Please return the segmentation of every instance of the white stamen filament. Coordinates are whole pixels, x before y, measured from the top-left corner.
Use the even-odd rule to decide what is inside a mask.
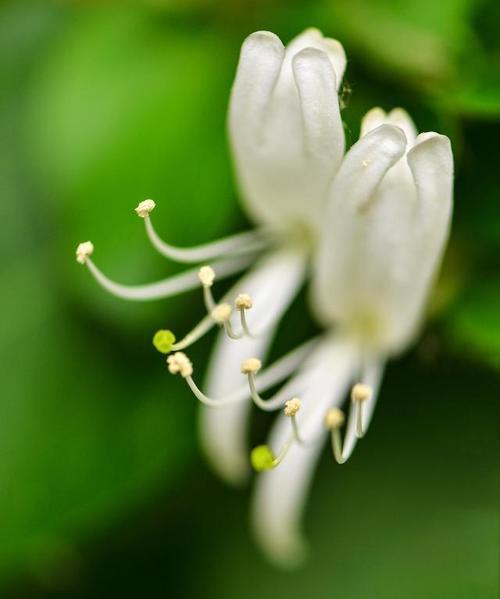
[[[250,394],[253,402],[263,411],[274,411],[281,408],[288,398],[281,392],[279,392],[271,398],[266,400],[260,396],[257,390],[255,375],[253,372],[248,372],[247,375]]]
[[[331,433],[331,440],[332,452],[335,460],[340,464],[345,463],[346,459],[343,455],[341,434],[340,429],[346,420],[344,414],[339,408],[331,408],[327,413],[325,417],[325,425],[327,429],[330,429]]]
[[[264,391],[282,381],[298,368],[318,340],[314,339],[305,343],[278,360],[272,365],[258,375],[255,381],[255,388],[260,391]],[[217,399],[206,396],[198,387],[192,377],[186,377],[185,379],[192,391],[199,401],[211,407],[223,407],[245,401],[251,397],[248,386],[243,386],[229,394],[223,397]],[[302,378],[299,375],[287,383],[272,399],[267,401],[277,405],[277,409],[283,406],[286,400],[292,393],[297,391],[300,387]],[[182,349],[176,345],[172,346],[172,350]]]
[[[128,286],[117,283],[108,278],[94,263],[88,256],[85,261],[85,263],[89,270],[100,285],[106,290],[119,298],[138,301],[146,301],[164,298],[176,295],[195,288],[199,285],[199,280],[197,274],[199,269],[194,269],[186,271],[159,282],[138,286]],[[227,277],[243,270],[253,261],[252,257],[246,256],[247,257],[231,258],[220,261],[217,265],[218,275],[221,277]]]
[[[269,245],[269,241],[266,235],[263,231],[251,231],[238,234],[210,243],[190,248],[181,248],[168,244],[159,237],[154,228],[149,213],[144,216],[145,227],[148,237],[152,244],[158,252],[166,257],[178,262],[187,263],[194,263],[214,259],[228,254],[239,255],[258,251]]]

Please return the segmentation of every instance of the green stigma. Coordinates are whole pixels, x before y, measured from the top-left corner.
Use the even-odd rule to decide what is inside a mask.
[[[172,349],[172,347],[176,340],[175,335],[169,330],[158,330],[155,334],[153,338],[153,345],[160,353],[164,354],[168,354]]]
[[[273,469],[276,465],[276,459],[271,449],[268,445],[259,445],[252,450],[250,455],[250,459],[253,469],[258,472]]]

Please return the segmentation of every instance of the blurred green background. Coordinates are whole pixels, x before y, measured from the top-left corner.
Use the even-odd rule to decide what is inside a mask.
[[[499,195],[500,83],[500,4],[494,0],[253,0],[152,0],[144,3],[66,2],[3,2],[0,8],[0,128],[2,360],[0,415],[0,597],[162,597],[218,599],[248,598],[491,599],[498,597],[500,297],[500,199]],[[371,432],[347,466],[336,468],[325,454],[314,484],[304,523],[311,543],[311,559],[297,572],[285,573],[272,568],[254,547],[248,527],[248,489],[228,489],[209,472],[196,445],[196,404],[179,381],[166,375],[162,360],[150,345],[152,331],[175,321],[177,331],[187,330],[202,311],[200,293],[149,304],[129,304],[106,295],[74,261],[75,244],[91,237],[100,266],[118,281],[140,284],[175,272],[175,266],[156,255],[131,209],[148,196],[160,204],[154,220],[164,237],[178,244],[200,243],[247,227],[238,205],[224,129],[228,96],[242,39],[253,30],[270,29],[286,41],[311,24],[343,42],[349,59],[344,96],[348,144],[358,136],[360,116],[373,105],[406,107],[421,130],[436,130],[451,136],[457,168],[454,227],[444,269],[432,303],[433,317],[414,351],[389,367]],[[208,338],[193,349],[193,359],[203,364],[213,338]],[[268,421],[255,422],[254,440],[263,440]],[[288,346],[286,329],[273,350],[278,354]],[[300,326],[304,337],[315,329],[312,322]]]

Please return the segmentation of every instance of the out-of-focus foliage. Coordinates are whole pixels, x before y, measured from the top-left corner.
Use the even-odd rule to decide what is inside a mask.
[[[128,530],[131,513],[159,497],[165,533],[154,554],[156,571],[131,567],[115,582],[121,596],[166,593],[162,575],[193,597],[253,597],[255,589],[247,580],[255,568],[259,596],[370,597],[475,597],[489,599],[495,595],[492,530],[494,518],[493,429],[500,350],[500,206],[497,165],[500,105],[500,19],[498,2],[483,0],[341,0],[229,2],[151,0],[129,4],[5,2],[0,9],[0,184],[2,196],[1,347],[3,368],[0,407],[0,584],[16,576],[21,589],[26,572],[37,580],[35,596],[92,553],[110,529]],[[133,206],[148,196],[158,201],[155,222],[165,237],[179,244],[199,243],[240,228],[242,217],[237,205],[225,135],[225,112],[239,47],[244,36],[256,29],[273,29],[285,40],[313,24],[344,43],[350,60],[344,94],[347,138],[355,141],[361,115],[374,104],[408,107],[421,129],[436,129],[451,136],[456,156],[456,209],[449,255],[435,299],[432,327],[398,379],[399,365],[390,370],[375,427],[358,458],[332,475],[329,465],[322,469],[308,516],[314,559],[297,575],[278,574],[262,562],[249,542],[246,513],[248,497],[208,484],[207,475],[189,474],[195,447],[192,401],[179,382],[168,377],[150,342],[153,331],[175,322],[176,330],[185,331],[203,311],[197,294],[150,304],[128,304],[102,293],[73,259],[76,243],[92,238],[96,260],[112,277],[125,283],[146,282],[175,273],[176,266],[157,256],[147,243]],[[193,353],[196,363],[205,363],[208,342]],[[143,545],[128,550],[131,562],[143,555]],[[178,561],[182,558],[198,575],[197,581]],[[139,542],[147,546],[151,539],[138,533]],[[302,318],[295,328],[313,327]],[[88,597],[104,593],[99,585]],[[281,340],[274,352],[287,348]]]

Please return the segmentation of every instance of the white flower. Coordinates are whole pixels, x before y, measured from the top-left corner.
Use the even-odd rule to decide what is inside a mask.
[[[279,468],[261,475],[256,488],[253,510],[253,519],[259,541],[273,559],[287,563],[299,558],[304,550],[300,530],[300,516],[319,451],[328,434],[324,429],[325,414],[329,414],[334,455],[341,464],[351,455],[357,440],[366,432],[373,412],[385,363],[388,358],[405,350],[418,332],[424,313],[426,300],[438,267],[448,234],[452,204],[453,161],[449,139],[433,132],[417,136],[412,121],[404,111],[397,109],[386,115],[381,109],[373,109],[363,119],[361,139],[349,150],[331,187],[320,247],[315,257],[311,304],[328,333],[290,383],[291,393],[301,393],[302,407],[297,419],[301,437],[312,440],[309,445],[293,444]],[[344,417],[338,412],[327,412],[342,405],[353,383],[364,382],[354,387],[343,448],[338,431]],[[280,419],[272,431],[269,446],[278,448],[289,443],[290,428],[285,419]]]
[[[240,363],[250,356],[265,357],[280,318],[302,285],[314,245],[318,238],[328,187],[340,166],[344,149],[344,134],[339,109],[338,90],[346,63],[344,51],[337,41],[325,38],[317,29],[307,29],[285,48],[277,36],[269,32],[258,32],[249,36],[243,44],[230,102],[229,131],[237,178],[245,208],[260,229],[194,248],[178,248],[162,241],[152,225],[152,214],[156,205],[151,199],[142,201],[135,210],[143,220],[148,236],[155,248],[166,257],[182,262],[201,263],[211,261],[211,265],[189,271],[160,282],[138,287],[130,287],[116,283],[103,274],[90,257],[90,252],[79,252],[79,258],[103,287],[115,295],[129,300],[150,300],[177,294],[202,284],[208,315],[184,338],[177,343],[171,331],[159,331],[153,340],[157,348],[165,353],[184,349],[217,324],[223,328],[216,343],[208,374],[208,388],[216,397],[241,389]],[[239,402],[225,410],[203,412],[201,422],[201,435],[206,452],[220,474],[233,482],[243,479],[249,472],[248,454],[245,441],[248,404]],[[214,277],[228,276],[247,268],[252,263],[252,269],[217,303],[212,296]],[[270,378],[263,379],[277,382],[290,374],[304,354],[302,349],[272,372]],[[236,311],[228,310],[228,301],[236,298]],[[264,254],[257,260],[258,253],[264,249]]]
[[[243,44],[229,109],[229,131],[238,181],[246,211],[261,229],[195,248],[176,248],[159,239],[150,219],[155,205],[151,199],[140,203],[136,210],[154,247],[166,257],[183,262],[216,262],[151,285],[130,288],[113,282],[98,269],[90,257],[93,247],[88,241],[77,249],[77,260],[86,265],[101,285],[119,297],[142,300],[166,297],[202,284],[207,315],[178,343],[170,331],[158,331],[153,342],[161,353],[176,352],[166,360],[171,373],[181,375],[197,398],[212,409],[201,410],[200,429],[203,445],[216,470],[228,481],[240,482],[249,472],[247,428],[251,399],[262,411],[282,410],[267,444],[253,449],[250,462],[261,474],[257,482],[252,513],[257,538],[269,557],[287,565],[300,558],[304,548],[299,524],[317,457],[329,434],[335,459],[344,464],[369,426],[386,360],[407,348],[419,331],[427,299],[446,242],[452,205],[452,155],[448,138],[432,132],[416,136],[413,122],[400,108],[386,115],[380,108],[370,111],[363,121],[361,139],[344,155],[344,137],[337,91],[345,66],[345,55],[339,43],[310,28],[285,47],[272,32],[253,33]],[[291,352],[269,367],[261,369],[279,321],[303,283],[309,261],[313,264],[310,305],[326,332]],[[221,328],[209,367],[206,396],[193,381],[193,364],[182,351],[216,325]],[[217,278],[245,270],[263,249],[264,253],[247,274],[222,298],[215,301],[212,292]],[[344,441],[340,430],[346,416],[339,408],[352,391]],[[271,399],[263,399],[259,393],[289,379]]]

